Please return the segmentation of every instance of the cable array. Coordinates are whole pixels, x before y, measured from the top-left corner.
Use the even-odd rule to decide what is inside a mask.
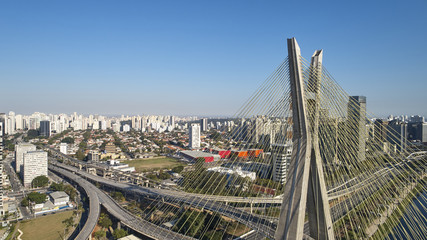
[[[366,110],[366,99],[362,97],[351,97],[340,87],[328,71],[322,66],[314,69],[309,62],[301,57],[301,63],[303,72],[305,101],[311,139],[322,161],[322,167],[328,195],[335,235],[336,239],[357,239],[361,238],[388,239],[422,239],[426,234],[426,155],[416,154],[418,149],[402,139],[400,133],[385,125],[374,124]],[[229,130],[225,128],[220,131],[220,138],[213,142],[209,148],[222,150],[227,156],[217,162],[208,164],[197,160],[193,166],[182,173],[183,177],[178,187],[179,191],[171,191],[154,199],[142,201],[141,207],[144,211],[141,217],[160,225],[170,222],[174,223],[172,230],[198,239],[221,239],[237,237],[252,229],[260,239],[264,237],[273,239],[281,206],[281,199],[286,182],[287,170],[292,154],[292,94],[290,89],[289,62],[286,58],[236,113],[233,119],[237,126]],[[256,172],[256,178],[237,173]],[[233,168],[234,173],[223,172]]]

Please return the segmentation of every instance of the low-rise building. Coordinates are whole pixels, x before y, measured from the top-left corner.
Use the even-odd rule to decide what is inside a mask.
[[[88,160],[91,161],[98,162],[100,159],[100,155],[99,151],[95,150],[90,150],[88,154]]]
[[[187,150],[185,151],[181,151],[180,154],[185,158],[191,161],[196,161],[197,158],[202,158],[206,161],[204,162],[212,162],[217,161],[221,159],[221,156],[217,154],[213,154],[200,151],[191,151]]]
[[[44,214],[44,213],[53,212],[65,209],[71,207],[73,207],[73,205],[69,203],[69,197],[65,192],[61,191],[56,191],[58,192],[53,192],[48,195],[50,195],[50,199],[43,203],[34,205],[34,211],[35,215]]]
[[[60,152],[66,155],[67,153],[68,155],[68,144],[66,143],[61,143],[60,146]]]
[[[241,167],[230,168],[220,167],[211,167],[213,168],[208,168],[207,171],[212,171],[221,173],[229,175],[231,175],[235,174],[243,178],[249,177],[253,182],[254,181],[256,180],[256,173],[254,172],[242,170]]]
[[[116,153],[116,147],[112,142],[108,142],[110,143],[106,144],[105,149],[106,153]]]
[[[69,201],[69,197],[65,192],[61,191],[58,191],[50,193],[50,197],[52,202],[55,206],[66,205]]]

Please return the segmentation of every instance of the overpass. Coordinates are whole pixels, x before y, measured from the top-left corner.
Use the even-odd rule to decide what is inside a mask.
[[[176,240],[181,239],[192,240],[193,238],[177,233],[137,217],[123,208],[114,200],[109,196],[91,183],[79,176],[67,170],[51,165],[49,165],[49,169],[73,181],[90,193],[90,213],[90,217],[76,239],[87,240],[97,223],[99,217],[100,207],[101,203],[107,211],[122,223],[122,224],[139,233],[154,239],[165,240],[172,239]]]
[[[76,240],[84,240],[91,239],[91,235],[94,229],[97,224],[100,213],[100,201],[96,192],[94,189],[93,185],[79,176],[70,173],[65,171],[57,171],[62,175],[67,178],[71,181],[79,185],[85,192],[89,199],[89,212],[88,217],[84,225],[76,237]],[[53,171],[58,170],[56,167],[49,165],[49,169]]]

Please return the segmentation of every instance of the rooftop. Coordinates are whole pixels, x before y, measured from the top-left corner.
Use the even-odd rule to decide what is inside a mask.
[[[64,197],[68,197],[68,196],[65,192],[61,191],[58,191],[50,193],[50,195],[53,199],[64,198]]]

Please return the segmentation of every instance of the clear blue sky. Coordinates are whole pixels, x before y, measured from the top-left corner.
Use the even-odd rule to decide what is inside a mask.
[[[405,114],[421,114],[427,116],[427,79],[426,75],[427,31],[427,1],[327,1],[198,1],[1,1],[0,6],[0,112],[13,111],[26,114],[36,111],[55,113],[65,112],[125,114],[226,115],[233,115],[241,105],[286,56],[286,38],[296,37],[302,49],[303,56],[308,59],[315,49],[324,48],[324,65],[346,91],[351,95],[367,95],[368,110],[378,116]]]

